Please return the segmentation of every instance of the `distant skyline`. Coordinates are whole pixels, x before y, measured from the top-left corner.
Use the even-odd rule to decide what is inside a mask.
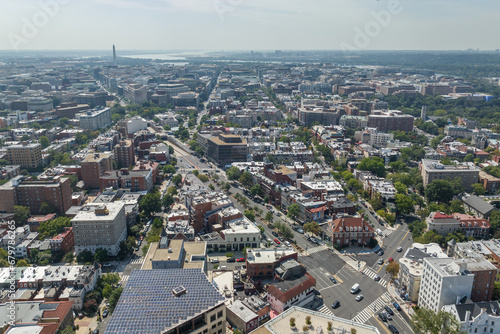
[[[500,1],[486,0],[473,1],[465,0],[274,0],[97,0],[78,1],[74,0],[38,0],[12,1],[0,0],[0,50],[111,50],[114,43],[120,56],[120,50],[309,50],[338,50],[343,48],[363,50],[463,50],[467,49],[494,50],[500,48],[496,35],[500,28]]]

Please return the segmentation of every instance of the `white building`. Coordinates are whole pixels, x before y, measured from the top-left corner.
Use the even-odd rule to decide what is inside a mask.
[[[404,293],[406,299],[413,302],[417,302],[422,277],[423,269],[423,259],[431,256],[415,248],[412,248],[407,250],[404,256],[398,260],[400,267],[399,274],[399,278],[400,287]]]
[[[35,98],[28,100],[27,104],[28,106],[28,111],[38,111],[47,112],[52,110],[53,109],[53,103],[52,99],[40,98]]]
[[[126,124],[128,134],[131,134],[141,130],[146,130],[148,125],[148,123],[146,120],[139,116],[135,116],[128,120]]]
[[[454,304],[444,306],[442,310],[449,313],[453,314],[461,324],[461,333],[500,333],[500,305],[498,301],[485,302],[475,303],[469,300],[464,303]]]
[[[127,233],[125,210],[125,203],[121,202],[112,202],[107,204],[87,205],[81,209],[72,220],[73,231],[75,242],[75,251],[78,254],[85,250],[95,252],[99,247],[107,250],[109,255],[116,256],[121,248],[119,246],[121,241],[126,239]]]
[[[441,212],[432,212],[426,219],[427,226],[427,230],[434,230],[440,235],[447,235],[448,233],[452,233],[460,229],[461,226],[459,221],[456,220],[453,216],[445,214]]]
[[[226,223],[227,228],[221,231],[221,235],[225,236],[226,247],[227,249],[238,250],[242,249],[241,245],[244,244],[245,248],[247,244],[256,245],[254,244],[260,245],[260,240],[261,234],[259,230],[248,218],[244,217]]]
[[[376,128],[368,128],[363,131],[356,131],[354,136],[355,140],[371,146],[381,147],[385,147],[390,140],[391,142],[394,138],[394,135],[392,133],[388,133],[378,132]]]
[[[80,124],[80,128],[85,129],[96,130],[107,127],[111,122],[111,115],[110,108],[104,108],[98,109],[90,110],[84,113],[80,113],[75,115],[76,118],[79,119]]]
[[[124,88],[124,97],[132,103],[141,105],[143,103],[147,101],[147,91],[146,86],[144,86],[137,84],[134,84],[130,85],[126,85]]]
[[[437,312],[445,305],[455,304],[457,300],[465,297],[470,298],[474,279],[474,275],[468,271],[466,263],[454,259],[438,258],[424,258],[422,281],[420,285],[419,298],[419,307],[427,308]]]

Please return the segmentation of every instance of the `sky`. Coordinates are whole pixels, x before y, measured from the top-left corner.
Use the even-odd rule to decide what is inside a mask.
[[[141,0],[0,0],[0,50],[108,50],[115,44],[118,50],[209,50],[216,51],[249,50],[335,50],[343,49],[370,50],[459,50],[470,49],[492,50],[500,48],[498,33],[500,26],[500,1],[496,0]]]

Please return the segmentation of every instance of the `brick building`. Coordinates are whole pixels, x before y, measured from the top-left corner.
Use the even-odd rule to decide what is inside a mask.
[[[270,277],[274,276],[274,270],[281,263],[290,259],[298,260],[298,254],[293,248],[287,249],[265,249],[257,248],[247,250],[246,259],[247,275],[252,278],[259,277]]]
[[[74,247],[74,241],[73,228],[71,227],[65,227],[64,231],[53,237],[50,241],[51,250],[53,251],[57,251],[61,250],[65,252],[65,253],[73,249]]]
[[[349,245],[347,244],[358,245],[369,244],[370,240],[375,237],[374,229],[372,227],[363,217],[347,217],[343,218],[340,218],[327,223],[332,234],[332,241],[334,245]]]
[[[135,158],[133,142],[132,140],[123,140],[114,147],[115,162],[116,161],[118,168],[127,168],[135,164]]]
[[[100,188],[100,176],[104,174],[107,171],[113,170],[113,157],[111,153],[96,153],[94,154],[89,154],[81,163],[81,168],[82,178],[87,188]]]
[[[414,117],[410,115],[403,115],[400,111],[394,110],[374,110],[368,117],[368,127],[376,129],[381,132],[400,131],[409,132],[413,131],[414,125]]]

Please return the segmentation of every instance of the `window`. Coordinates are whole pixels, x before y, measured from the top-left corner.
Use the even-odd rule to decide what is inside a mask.
[[[211,315],[210,320],[210,322],[212,322],[216,320],[216,315],[214,314],[215,315]]]
[[[217,325],[220,326],[222,325],[222,321],[219,321]]]
[[[217,314],[217,318],[221,318],[223,315],[223,311],[219,311]]]
[[[215,329],[217,325],[215,323],[213,326],[212,324],[212,329]]]

